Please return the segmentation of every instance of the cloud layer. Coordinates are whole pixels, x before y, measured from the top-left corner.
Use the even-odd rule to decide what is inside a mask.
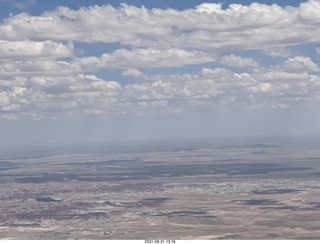
[[[0,116],[5,119],[33,118],[73,116],[83,114],[115,116],[128,113],[147,114],[162,111],[166,113],[178,113],[199,106],[210,106],[219,109],[281,109],[308,106],[316,108],[320,98],[320,69],[318,63],[305,54],[294,55],[287,46],[320,42],[320,0],[310,0],[297,7],[281,7],[275,4],[271,5],[253,3],[248,6],[233,3],[226,9],[222,9],[221,4],[205,3],[186,10],[140,8],[123,4],[118,9],[108,5],[73,10],[66,7],[59,7],[53,11],[45,12],[39,16],[34,16],[24,13],[9,17],[0,23]],[[83,42],[94,46],[97,42],[116,44],[122,46],[109,52],[102,50],[99,56],[86,55],[78,56],[73,44]],[[251,56],[246,56],[245,50],[258,49],[265,55],[282,58],[282,62],[264,67],[262,63]],[[117,79],[99,78],[99,72],[103,70],[121,70]],[[165,68],[182,68],[183,74],[172,71],[168,72]],[[153,68],[157,74],[147,75],[146,68]],[[122,81],[129,77],[135,80],[129,84]],[[197,67],[197,71],[189,71],[186,67]],[[242,49],[243,55],[235,54]],[[320,52],[318,47],[314,52]]]
[[[207,3],[202,4],[193,9],[188,9],[181,11],[170,9],[146,9],[122,4],[121,8],[115,8],[109,5],[103,6],[96,6],[74,10],[64,7],[59,7],[53,11],[44,13],[40,16],[33,16],[23,13],[8,18],[0,26],[0,38],[4,40],[11,40],[20,41],[26,39],[36,41],[54,40],[59,41],[65,40],[86,42],[90,43],[99,42],[111,43],[118,42],[138,47],[148,46],[154,48],[197,48],[206,49],[211,48],[228,49],[248,49],[292,45],[314,42],[319,42],[320,38],[318,34],[320,29],[319,25],[320,21],[319,17],[320,5],[318,0],[311,0],[301,4],[299,8],[289,7],[283,8],[275,4],[271,5],[253,3],[248,6],[237,4],[230,4],[227,9],[221,9],[221,4]]]
[[[139,77],[139,83],[122,86],[119,82],[102,80],[93,75],[61,76],[57,75],[25,77],[17,77],[11,80],[0,80],[1,91],[0,96],[0,108],[5,118],[10,113],[15,116],[48,116],[61,113],[72,115],[81,113],[88,114],[120,114],[134,111],[141,113],[153,113],[158,111],[179,112],[186,110],[191,107],[204,105],[219,108],[253,109],[268,108],[288,108],[299,104],[318,103],[320,99],[320,76],[310,73],[320,68],[305,57],[295,57],[289,59],[281,65],[263,71],[250,73],[237,73],[225,68],[203,68],[198,74],[170,75],[154,75],[150,76],[144,75],[137,69],[124,71],[125,75],[129,75]],[[59,72],[59,67],[54,71]]]

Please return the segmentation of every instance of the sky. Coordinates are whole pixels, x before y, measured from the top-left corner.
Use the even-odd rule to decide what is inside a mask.
[[[85,142],[142,139],[160,139],[199,137],[303,135],[320,133],[320,5],[320,0],[298,1],[242,1],[230,0],[220,1],[179,0],[149,1],[143,0],[113,1],[29,0],[25,1],[11,0],[0,0],[0,144],[67,142]]]

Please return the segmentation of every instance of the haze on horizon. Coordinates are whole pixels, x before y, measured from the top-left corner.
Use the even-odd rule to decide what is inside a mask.
[[[320,0],[298,1],[289,1],[284,4],[270,1],[231,1],[219,2],[181,1],[125,1],[121,4],[117,1],[34,1],[0,0],[0,131],[0,144],[26,142],[55,142],[104,141],[136,139],[275,135],[302,135],[319,134],[320,112]]]

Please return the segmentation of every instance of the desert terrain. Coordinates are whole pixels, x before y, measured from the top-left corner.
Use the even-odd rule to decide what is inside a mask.
[[[319,163],[320,155],[319,145],[314,141],[293,142],[268,140],[261,143],[255,140],[246,142],[231,140],[224,141],[195,140],[191,141],[163,141],[151,143],[141,142],[115,145],[64,147],[26,147],[22,148],[2,147],[0,162],[0,239],[175,239],[320,239],[320,167]]]

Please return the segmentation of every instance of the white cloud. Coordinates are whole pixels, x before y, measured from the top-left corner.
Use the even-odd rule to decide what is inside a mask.
[[[24,103],[26,103],[26,101],[23,97],[23,95],[26,90],[26,88],[24,87],[12,87],[11,90],[7,91],[1,91],[0,89],[0,111],[7,113],[10,112],[16,112],[20,111],[20,105]]]
[[[3,61],[0,57],[0,76],[26,77],[35,76],[47,76],[45,75],[56,76],[67,75],[67,76],[80,74],[86,72],[93,72],[102,69],[126,69],[123,74],[133,76],[142,75],[136,68],[149,67],[180,67],[187,64],[200,64],[214,61],[216,58],[208,56],[205,52],[199,51],[189,51],[181,49],[171,49],[165,50],[149,49],[132,49],[134,50],[118,49],[111,53],[106,53],[99,57],[92,57],[75,58],[70,61],[64,61],[54,60],[60,56],[71,55],[66,46],[60,46],[59,44],[47,45],[43,42],[39,43],[29,43],[19,42],[19,45],[12,45],[15,47],[8,50],[3,48],[4,52]],[[33,45],[41,47],[32,49]]]
[[[45,75],[56,76],[76,74],[82,71],[79,71],[77,66],[65,61],[45,60],[36,60],[32,61],[18,61],[4,62],[0,62],[0,76],[11,76],[15,77],[20,76],[20,77],[41,76],[47,76]]]
[[[285,47],[269,47],[271,48],[263,49],[263,51],[264,53],[270,56],[275,57],[288,57],[292,56],[292,52],[288,49]]]
[[[221,58],[219,62],[222,64],[233,67],[259,67],[259,63],[251,58],[244,57],[233,55],[235,54],[230,54],[232,55],[226,55]]]
[[[0,54],[1,52],[0,60],[28,60],[37,58],[38,59],[53,59],[67,57],[73,57],[73,45],[71,44],[67,46],[61,43],[53,42],[55,41],[50,41],[36,42],[27,40],[21,41],[8,41],[0,40]]]
[[[30,78],[25,84],[22,97],[25,101],[25,103],[21,105],[21,114],[27,114],[31,112],[41,117],[47,113],[51,116],[62,114],[80,114],[100,111],[102,113],[107,114],[112,111],[107,110],[116,100],[122,88],[120,84],[114,81],[104,81],[92,75],[81,75],[76,77],[54,77]],[[21,91],[15,90],[15,93],[21,94]]]
[[[96,6],[77,10],[61,7],[38,16],[31,16],[25,13],[13,16],[3,21],[0,26],[0,113],[2,117],[9,118],[30,117],[34,118],[84,114],[108,115],[123,114],[132,112],[142,114],[161,110],[174,113],[200,106],[227,107],[251,109],[264,108],[286,108],[303,103],[314,103],[320,100],[320,77],[316,72],[320,71],[319,65],[306,56],[293,56],[285,46],[320,41],[320,31],[319,18],[316,12],[320,1],[309,1],[298,8],[290,7],[282,8],[275,4],[270,6],[257,3],[246,6],[239,4],[231,4],[228,9],[221,9],[221,4],[203,3],[194,9],[178,10],[147,9],[124,5],[118,9],[111,6]],[[173,74],[146,76],[138,69],[147,67],[160,68],[202,64],[216,62],[232,67],[254,67],[246,73],[239,73],[223,68],[203,68],[198,74]],[[122,48],[103,54],[99,57],[75,57],[72,41],[118,43],[131,45],[130,50]],[[254,49],[261,48],[267,54],[273,56],[290,57],[283,64],[265,68],[252,58],[221,54],[226,50]],[[124,86],[118,81],[105,80],[86,72],[94,72],[102,69],[111,70],[123,70],[121,75],[135,77],[139,82]],[[216,53],[220,53],[222,57],[217,59]],[[319,48],[315,49],[320,54]]]
[[[52,76],[18,77],[8,82],[0,81],[0,110],[9,118],[26,117],[43,117],[88,114],[111,115],[128,113],[133,112],[141,114],[154,113],[161,111],[176,113],[200,106],[210,106],[218,108],[228,108],[228,107],[245,109],[278,108],[288,108],[303,103],[311,103],[316,104],[320,99],[320,76],[311,74],[286,71],[278,71],[272,67],[271,69],[257,73],[236,73],[224,68],[204,68],[197,74],[187,74],[181,75],[173,74],[167,75],[139,76],[139,84],[133,84],[122,87],[119,82],[103,80],[93,75],[63,76]],[[12,87],[11,83],[16,85]]]
[[[203,4],[196,6],[196,12],[203,13],[213,14],[214,13],[223,14],[223,10],[221,9],[222,5],[221,3],[203,3]]]
[[[307,73],[308,72],[278,71],[273,67],[268,70],[260,70],[259,73],[235,73],[227,69],[218,68],[214,69],[207,68],[203,68],[199,74],[191,75],[187,74],[183,75],[166,75],[144,76],[147,82],[134,85],[125,86],[123,96],[132,103],[136,104],[142,113],[156,107],[155,102],[162,102],[162,109],[178,111],[187,110],[192,107],[197,106],[209,105],[213,107],[226,108],[230,107],[244,109],[260,109],[264,108],[275,109],[282,109],[294,107],[304,104],[315,106],[316,102],[320,101],[320,76]],[[290,62],[303,61],[310,66],[309,71],[314,70],[313,65],[306,59],[299,57],[290,59]]]
[[[286,60],[284,64],[280,65],[274,67],[273,70],[279,71],[283,71],[295,73],[312,72],[319,72],[320,70],[320,69],[317,64],[312,61],[309,57],[299,56],[295,56],[297,57],[290,58],[287,60]]]
[[[25,9],[29,6],[38,4],[37,3],[37,1],[35,0],[20,1],[10,0],[0,0],[3,2],[8,2],[14,6],[20,9]]]
[[[33,16],[23,13],[6,19],[0,26],[0,39],[5,40],[23,40],[28,39],[36,41],[43,40],[68,40],[92,43],[97,42],[103,42],[107,43],[118,42],[139,47],[164,48],[199,48],[203,49],[214,48],[233,50],[238,49],[253,49],[293,45],[320,41],[319,34],[320,30],[318,8],[319,0],[311,0],[298,7],[289,7],[283,8],[275,4],[270,6],[265,4],[253,3],[248,6],[237,4],[232,4],[226,9],[221,9],[221,5],[212,3],[201,4],[194,9],[187,9],[182,11],[170,9],[148,9],[144,7],[139,8],[122,4],[120,8],[114,8],[110,5],[85,8],[74,10],[64,7],[59,7],[54,11],[46,12],[40,16]],[[106,25],[105,19],[109,19]]]
[[[302,3],[300,5],[299,12],[299,16],[304,19],[307,20],[309,20],[316,23],[319,23],[320,21],[319,10],[320,12],[320,2],[317,0],[309,0],[308,2]]]
[[[284,80],[289,81],[289,80],[293,81],[298,80],[306,80],[310,79],[310,75],[307,73],[293,73],[282,71],[269,70],[267,71],[262,73],[252,74],[253,77],[258,80],[263,82],[266,81],[270,82],[275,81],[279,81]]]
[[[143,73],[137,69],[128,69],[122,72],[122,74],[123,76],[127,76],[138,77],[143,75]]]
[[[208,56],[205,52],[201,51],[189,51],[182,49],[170,49],[160,50],[148,48],[149,49],[136,49],[130,50],[122,49],[118,49],[111,53],[107,53],[103,54],[100,58],[96,57],[86,57],[73,60],[73,64],[78,65],[82,70],[91,71],[95,71],[99,69],[131,69],[145,67],[180,67],[187,64],[198,64],[210,62],[215,61],[215,58]]]
[[[169,111],[174,108],[178,108],[184,110],[191,106],[199,106],[209,104],[213,106],[230,106],[251,107],[252,103],[251,94],[267,94],[272,92],[271,84],[267,83],[260,83],[246,73],[238,74],[226,69],[216,68],[218,69],[203,68],[199,74],[195,75],[178,75],[158,76],[148,77],[149,82],[135,85],[130,85],[126,86],[124,91],[125,97],[131,101],[136,103],[143,102],[143,106],[139,108],[145,110],[153,106],[155,102],[163,101],[162,105],[166,107]]]

